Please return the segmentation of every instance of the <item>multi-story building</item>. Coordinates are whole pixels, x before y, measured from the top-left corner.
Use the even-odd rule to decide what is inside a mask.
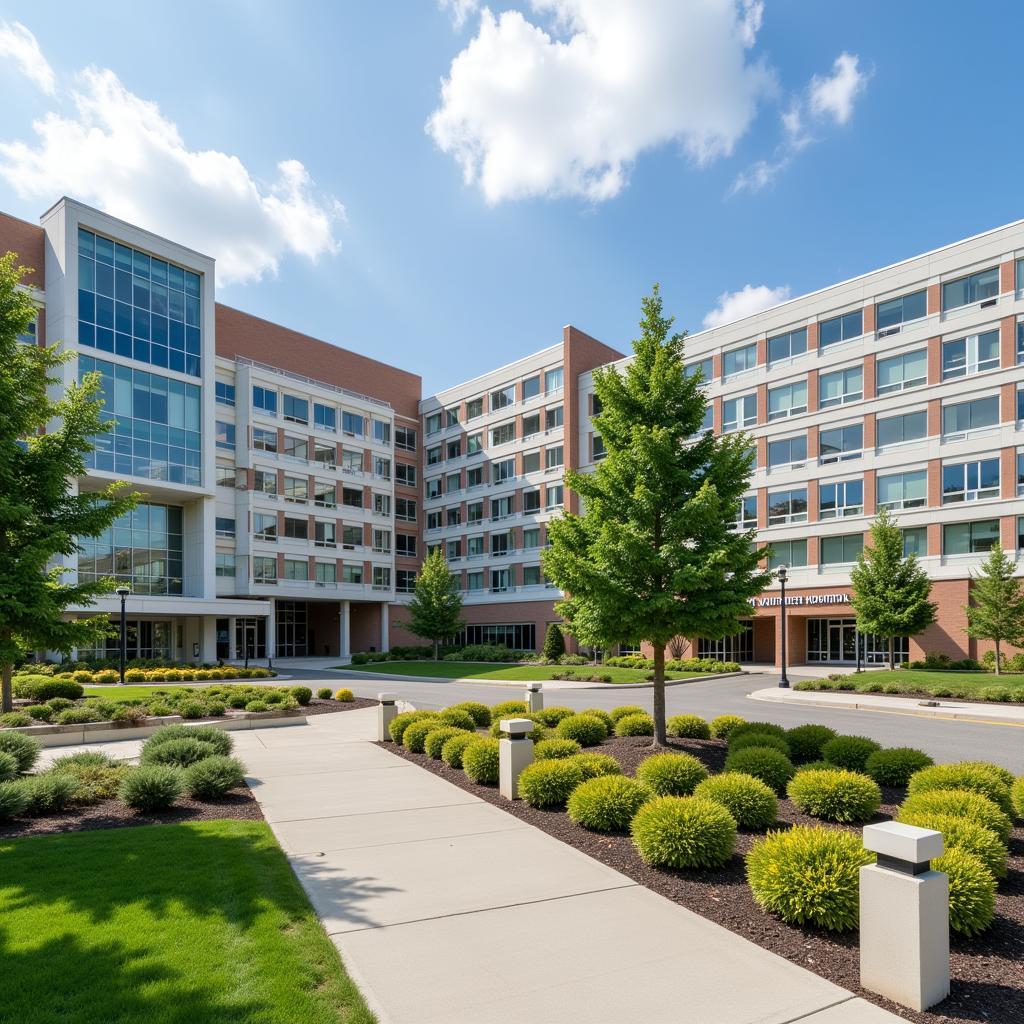
[[[215,303],[214,260],[64,198],[35,225],[0,215],[0,251],[13,250],[36,271],[27,283],[40,308],[35,340],[61,339],[74,356],[65,366],[65,383],[99,371],[113,431],[99,439],[81,489],[124,479],[145,497],[134,513],[66,562],[70,574],[115,577],[130,584],[131,654],[189,659],[346,654],[415,640],[402,625],[418,565],[427,551],[441,546],[465,593],[463,639],[537,649],[559,594],[544,579],[540,558],[548,521],[576,499],[564,490],[564,469],[592,470],[604,452],[592,426],[594,368],[628,359],[570,325],[557,345],[424,399],[418,376]],[[890,508],[933,581],[939,623],[899,647],[902,658],[937,650],[957,659],[985,650],[964,629],[971,573],[995,541],[1017,554],[1024,544],[1024,222],[1017,222],[687,338],[689,371],[701,374],[709,401],[706,430],[748,432],[756,449],[756,470],[736,522],[773,550],[769,567],[788,566],[787,641],[792,663],[877,662],[884,645],[857,633],[849,604],[851,568],[879,509]],[[782,645],[778,586],[757,598],[742,633],[722,641],[693,640],[693,652],[753,662],[777,662]],[[110,599],[80,614],[113,613]]]

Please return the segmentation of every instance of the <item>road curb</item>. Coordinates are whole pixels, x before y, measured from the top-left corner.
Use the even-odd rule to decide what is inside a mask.
[[[356,669],[344,667],[331,669],[329,671],[349,675],[357,675],[363,681],[377,679],[394,681],[429,682],[447,684],[457,683],[508,688],[521,688],[533,682],[548,683],[572,682],[567,680],[504,680],[482,679],[474,677],[461,677],[455,678],[403,675],[395,673],[361,673]],[[653,689],[653,682],[631,682],[629,683],[588,683],[584,685],[551,687],[550,692],[577,690],[608,690]],[[676,686],[705,681],[732,678],[748,674],[741,671],[729,673],[718,673],[675,680],[666,680],[665,686]]]

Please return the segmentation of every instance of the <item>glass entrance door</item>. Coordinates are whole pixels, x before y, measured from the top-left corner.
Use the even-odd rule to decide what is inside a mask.
[[[886,664],[888,660],[888,641],[883,638],[858,633],[855,618],[808,618],[807,623],[807,662],[812,663],[827,663],[848,664],[857,663],[857,650],[859,645],[862,664]],[[909,658],[909,640],[905,638],[896,638],[894,646],[895,662],[903,665]]]

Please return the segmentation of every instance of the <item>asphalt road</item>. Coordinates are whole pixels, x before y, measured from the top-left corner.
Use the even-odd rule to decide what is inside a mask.
[[[913,746],[928,752],[936,761],[987,760],[1001,764],[1018,775],[1024,774],[1024,727],[938,720],[908,715],[867,711],[794,707],[752,700],[746,694],[778,683],[777,676],[757,674],[671,686],[667,689],[667,714],[694,713],[707,719],[730,712],[751,720],[773,721],[786,728],[808,722],[825,723],[840,732],[867,736],[886,746]],[[518,697],[525,687],[428,679],[411,682],[336,672],[314,672],[284,669],[289,676],[336,687],[345,684],[358,696],[375,697],[381,691],[391,692],[421,708],[438,708],[469,699],[489,704]],[[609,709],[622,704],[635,704],[651,710],[651,689],[623,687],[598,690],[552,690],[545,694],[547,706],[594,707]]]

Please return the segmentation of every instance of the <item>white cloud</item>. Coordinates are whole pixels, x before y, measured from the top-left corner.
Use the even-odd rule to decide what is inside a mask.
[[[447,11],[451,18],[453,26],[457,31],[463,29],[468,19],[479,9],[479,0],[438,0],[439,8],[443,11]]]
[[[709,328],[721,326],[760,312],[785,301],[790,297],[790,290],[788,286],[773,288],[764,285],[754,286],[748,284],[738,291],[722,293],[718,298],[718,305],[704,317],[703,326]]]
[[[278,163],[276,180],[265,187],[258,183],[238,157],[214,150],[189,150],[176,125],[162,114],[157,105],[130,93],[111,70],[90,68],[78,74],[79,88],[71,93],[75,114],[65,116],[54,111],[34,123],[35,141],[0,142],[0,173],[22,198],[48,201],[65,193],[217,258],[218,279],[225,284],[253,281],[277,272],[280,257],[293,252],[313,260],[339,249],[334,230],[344,211],[336,200],[318,195],[305,167],[294,159]]]
[[[9,59],[15,64],[20,72],[32,81],[49,96],[56,92],[56,80],[53,70],[42,53],[34,34],[20,22],[9,22],[0,18],[0,60]]]
[[[814,76],[810,84],[809,101],[811,111],[819,117],[831,117],[837,124],[844,124],[848,122],[853,112],[854,101],[866,86],[868,75],[858,70],[859,60],[858,56],[844,52],[833,62],[833,75],[825,77]]]
[[[644,151],[674,141],[699,165],[729,154],[750,125],[761,97],[775,87],[772,72],[748,57],[763,16],[763,3],[750,0],[706,0],[699,4],[662,0],[530,0],[537,20],[546,19],[548,29],[512,9],[497,16],[483,8],[477,34],[454,60],[442,85],[440,105],[426,125],[439,148],[456,159],[467,183],[479,187],[488,202],[544,195],[577,195],[596,202],[614,197],[625,185],[632,162]]]

